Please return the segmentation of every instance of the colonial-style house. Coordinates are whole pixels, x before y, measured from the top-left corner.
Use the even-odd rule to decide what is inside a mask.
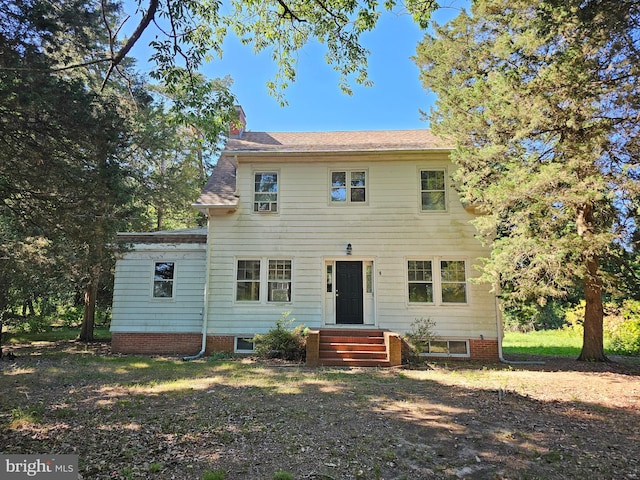
[[[479,258],[489,253],[474,236],[473,212],[464,209],[450,179],[455,166],[449,161],[449,145],[426,130],[274,133],[244,131],[244,122],[231,134],[214,172],[194,206],[208,217],[207,231],[186,231],[120,235],[135,246],[117,262],[112,321],[112,349],[117,352],[201,354],[213,351],[251,352],[253,335],[273,328],[284,311],[311,329],[306,358],[309,364],[397,364],[400,360],[400,339],[419,318],[432,320],[435,339],[424,354],[495,361],[500,357],[501,322],[496,301],[489,285],[473,283]]]

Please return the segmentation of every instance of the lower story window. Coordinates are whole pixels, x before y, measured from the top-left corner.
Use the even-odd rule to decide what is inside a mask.
[[[247,259],[237,261],[236,288],[236,301],[262,303],[266,302],[273,303],[291,303],[292,283],[292,261],[283,259]]]
[[[260,260],[239,260],[237,267],[237,277],[236,300],[241,301],[259,301],[260,281]]]
[[[467,304],[467,285],[466,262],[462,260],[443,260],[417,259],[407,261],[407,282],[408,300],[410,304],[434,304],[438,305],[461,304]]]
[[[291,302],[291,260],[269,260],[268,287],[268,302]]]
[[[154,273],[153,296],[155,298],[173,298],[174,282],[174,262],[156,262],[154,266]]]

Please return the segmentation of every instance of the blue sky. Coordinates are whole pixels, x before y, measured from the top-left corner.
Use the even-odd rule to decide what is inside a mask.
[[[289,106],[282,107],[277,100],[268,93],[266,82],[274,78],[276,67],[266,51],[256,56],[250,46],[244,46],[234,37],[228,37],[224,45],[224,56],[204,66],[203,73],[211,78],[229,76],[233,79],[232,90],[247,115],[247,129],[253,131],[324,131],[428,128],[428,124],[421,118],[420,109],[428,111],[434,99],[433,95],[428,95],[418,79],[419,71],[411,58],[424,34],[409,16],[386,12],[381,18],[375,30],[363,36],[362,42],[371,52],[369,59],[369,76],[375,86],[368,87],[352,84],[353,92],[351,96],[342,93],[338,85],[339,75],[324,60],[325,48],[316,43],[305,46],[299,53],[296,81],[284,91]],[[435,13],[434,20],[441,22],[457,14],[458,10],[448,7]],[[145,60],[142,45],[135,49],[142,64]]]

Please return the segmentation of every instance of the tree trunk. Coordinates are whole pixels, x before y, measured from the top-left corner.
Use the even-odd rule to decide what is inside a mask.
[[[3,356],[3,338],[4,318],[4,312],[0,312],[0,358],[4,357]]]
[[[579,361],[592,361],[596,362],[609,361],[604,353],[603,338],[603,324],[604,312],[602,298],[602,283],[599,271],[599,261],[596,259],[589,259],[586,263],[588,275],[584,283],[585,298],[586,304],[583,327],[583,345],[582,350],[578,358]]]
[[[95,310],[101,270],[100,265],[92,267],[91,271],[92,275],[84,289],[84,309],[83,320],[80,334],[78,340],[86,342],[90,342],[94,341]]]
[[[600,274],[600,261],[593,253],[585,253],[585,260],[586,274],[584,280],[585,304],[585,313],[583,327],[583,343],[582,350],[577,360],[584,361],[602,362],[608,360],[604,353],[603,340],[603,325],[604,313],[602,297],[602,280]],[[592,204],[585,204],[578,209],[577,226],[578,234],[587,240],[593,231],[594,220]]]

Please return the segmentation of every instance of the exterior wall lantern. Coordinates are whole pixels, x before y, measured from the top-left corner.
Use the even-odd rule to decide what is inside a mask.
[[[350,243],[349,242],[346,248],[346,254],[348,255],[352,255],[352,244]]]

